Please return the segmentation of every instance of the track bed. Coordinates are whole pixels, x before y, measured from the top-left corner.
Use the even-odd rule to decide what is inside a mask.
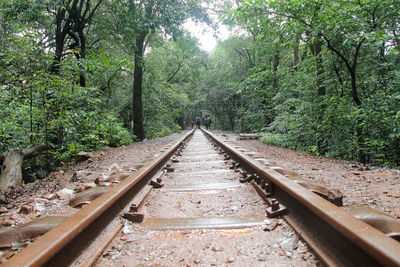
[[[268,219],[265,212],[266,204],[251,185],[240,183],[241,173],[230,168],[230,164],[208,140],[201,131],[196,131],[184,150],[169,167],[175,171],[166,173],[163,177],[164,188],[153,190],[139,210],[146,217],[142,223],[133,223],[125,220],[123,229],[105,251],[102,257],[97,261],[96,266],[152,266],[226,266],[309,266],[318,265],[318,261],[290,227],[282,219]],[[263,231],[267,227],[272,227],[277,224],[273,231]]]

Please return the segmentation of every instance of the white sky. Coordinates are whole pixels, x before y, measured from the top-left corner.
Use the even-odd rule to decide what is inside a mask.
[[[228,38],[230,34],[228,27],[219,23],[218,25],[219,29],[215,34],[213,29],[209,27],[205,24],[200,24],[196,23],[190,20],[184,24],[184,28],[190,32],[193,36],[199,39],[200,48],[207,51],[212,51],[216,46],[218,40],[224,40]]]

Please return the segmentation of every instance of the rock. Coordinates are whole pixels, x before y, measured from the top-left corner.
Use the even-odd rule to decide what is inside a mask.
[[[266,255],[262,254],[259,254],[257,257],[257,261],[266,261],[267,259]]]
[[[137,240],[133,237],[131,237],[125,241],[128,243],[131,243],[136,241]]]
[[[37,175],[38,179],[42,179],[46,177],[47,176],[47,172],[44,170],[40,169],[39,171],[38,169]]]
[[[264,227],[264,231],[271,231],[275,229],[278,225],[278,221],[276,220],[275,220],[271,222],[270,223],[265,225]]]
[[[82,162],[87,160],[92,157],[92,153],[89,153],[87,152],[82,151],[78,153],[76,157],[76,161],[78,162]]]
[[[127,235],[135,232],[134,231],[134,230],[130,224],[131,223],[126,222],[123,227],[122,229],[122,233],[125,235]]]
[[[92,188],[96,187],[96,184],[92,183],[86,183],[81,185],[80,185],[75,188],[75,191],[78,193]]]
[[[7,220],[3,220],[2,225],[3,226],[4,226],[8,227],[13,225],[14,223],[15,222],[9,219],[5,219]]]
[[[99,187],[108,187],[112,185],[112,183],[106,182],[100,182],[100,183],[96,185]]]
[[[66,188],[65,188],[57,192],[56,193],[56,194],[59,198],[63,200],[67,200],[73,196],[75,192],[74,191],[74,190]]]
[[[42,203],[36,202],[34,205],[34,210],[35,212],[39,212],[40,214],[40,212],[44,212],[46,209],[44,205]]]
[[[0,210],[0,214],[8,212],[8,209],[4,207],[1,207]]]
[[[76,193],[79,193],[85,190],[83,185],[80,185],[76,187],[75,190]]]
[[[110,256],[112,261],[113,260],[114,260],[120,257],[121,256],[121,252],[117,251],[108,251],[104,254],[102,255],[105,256]]]
[[[29,214],[33,212],[34,211],[34,207],[30,205],[23,205],[20,209],[20,211],[18,212],[25,214]]]
[[[292,237],[284,240],[280,243],[280,246],[283,250],[291,252],[292,251],[298,247],[299,238],[296,234]]]
[[[212,251],[216,252],[220,252],[224,251],[224,249],[219,247],[214,247],[213,246]]]
[[[70,182],[77,182],[78,180],[78,176],[77,172],[74,172],[71,178],[70,177]]]
[[[53,200],[58,198],[56,194],[52,193],[48,193],[50,194],[46,194],[41,197],[48,200]]]
[[[123,247],[123,245],[118,243],[114,245],[113,244],[112,248],[118,251],[121,251]]]
[[[400,218],[400,210],[394,210],[390,213],[397,218]]]
[[[0,204],[8,204],[8,202],[6,198],[3,194],[0,194]]]
[[[235,261],[235,258],[230,258],[226,261],[229,263],[231,263]]]

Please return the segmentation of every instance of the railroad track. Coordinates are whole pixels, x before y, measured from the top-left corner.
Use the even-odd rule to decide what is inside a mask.
[[[386,215],[364,207],[341,207],[341,194],[302,178],[295,173],[271,165],[268,160],[255,153],[243,150],[209,132],[196,130],[186,134],[173,146],[165,149],[158,155],[135,172],[126,175],[119,184],[102,191],[90,204],[82,208],[73,216],[62,220],[51,230],[7,261],[3,266],[104,266],[123,265],[127,266],[139,263],[160,264],[169,266],[198,264],[209,265],[231,265],[242,266],[302,264],[302,260],[289,254],[279,255],[274,244],[284,235],[291,240],[289,224],[307,244],[322,263],[331,266],[400,266],[400,243],[394,239],[399,237],[400,229],[397,221]],[[271,253],[261,255],[260,250],[270,250]],[[277,225],[285,231],[273,230]],[[272,231],[264,233],[264,227]]]

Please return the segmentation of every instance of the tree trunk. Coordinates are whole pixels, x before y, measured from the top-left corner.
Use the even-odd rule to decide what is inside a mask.
[[[22,166],[24,158],[30,158],[34,156],[34,154],[39,153],[43,151],[48,149],[50,147],[47,145],[41,145],[36,147],[23,149],[24,150],[13,150],[7,153],[1,169],[0,182],[0,190],[5,191],[11,186],[15,186],[22,183]]]
[[[81,33],[80,31],[79,34],[80,44],[81,48],[80,55],[80,61],[84,61],[86,57],[86,39],[82,29]],[[86,87],[85,70],[84,63],[81,62],[80,65],[80,86],[82,87]]]
[[[361,100],[359,98],[357,89],[356,74],[355,70],[350,72],[351,79],[351,83],[352,93],[353,99],[357,107],[360,107],[361,105]]]
[[[65,40],[68,30],[69,26],[69,22],[66,23],[63,28],[62,24],[64,20],[66,12],[66,10],[64,9],[58,9],[57,11],[56,18],[56,22],[55,43],[55,53],[53,58],[53,62],[51,66],[50,70],[52,73],[59,74],[60,72],[60,66],[63,53],[64,49]]]
[[[322,96],[326,95],[326,89],[323,83],[324,78],[323,77],[324,71],[323,66],[322,53],[321,55],[322,49],[322,40],[318,36],[314,41],[312,45],[311,50],[313,55],[316,59],[317,79],[317,94],[318,96]]]
[[[278,81],[277,72],[280,61],[280,51],[278,48],[275,52],[275,53],[273,61],[273,87],[274,89],[278,89]]]
[[[141,140],[145,139],[144,125],[143,120],[142,93],[143,72],[144,54],[144,43],[146,35],[145,33],[142,33],[137,39],[135,55],[134,79],[133,94],[133,112],[134,134],[137,139]]]
[[[22,181],[22,166],[24,154],[21,150],[13,150],[8,153],[3,164],[0,177],[0,189],[4,191],[8,189],[8,187],[13,186],[19,185]]]
[[[60,72],[60,67],[64,46],[65,35],[64,35],[61,33],[57,33],[56,36],[56,43],[55,54],[53,58],[53,62],[50,71],[55,74],[59,74]]]

